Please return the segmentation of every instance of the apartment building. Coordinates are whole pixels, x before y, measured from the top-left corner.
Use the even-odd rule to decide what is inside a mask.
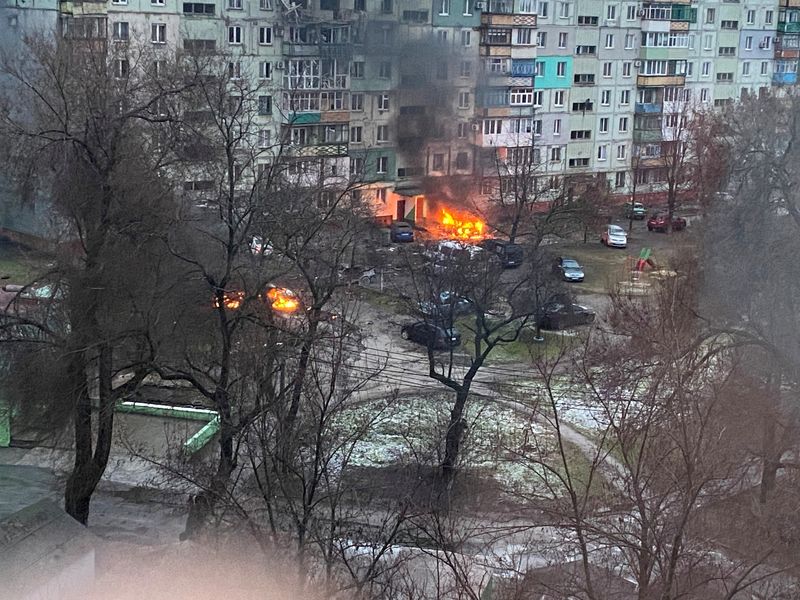
[[[663,151],[682,139],[688,111],[721,106],[772,87],[796,84],[800,52],[800,0],[203,0],[122,0],[61,2],[52,5],[1,0],[4,17],[20,31],[35,7],[64,34],[72,30],[107,39],[119,69],[127,68],[122,48],[133,39],[149,44],[158,52],[221,51],[228,59],[230,76],[260,82],[258,142],[266,149],[278,139],[290,140],[289,157],[301,172],[333,184],[354,177],[362,181],[378,215],[395,219],[426,219],[438,203],[485,202],[504,188],[503,172],[497,165],[528,156],[544,198],[577,181],[592,181],[618,193],[658,191],[664,183]]]

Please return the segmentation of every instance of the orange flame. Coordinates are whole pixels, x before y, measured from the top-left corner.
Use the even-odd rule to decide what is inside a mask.
[[[227,309],[232,310],[236,310],[240,308],[244,302],[245,294],[241,291],[226,291],[223,295],[223,306]],[[216,296],[213,300],[213,304],[214,308],[219,308],[218,298]]]
[[[441,222],[448,236],[463,240],[476,239],[483,239],[485,224],[477,218],[470,217],[471,220],[464,220],[454,217],[451,213],[446,210],[442,210]]]
[[[286,288],[273,287],[268,289],[266,295],[272,309],[279,312],[288,313],[292,313],[299,309],[300,303],[294,292]]]

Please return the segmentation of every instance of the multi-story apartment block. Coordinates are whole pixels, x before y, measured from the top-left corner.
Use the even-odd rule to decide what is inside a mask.
[[[17,32],[49,23],[62,34],[104,39],[119,71],[129,68],[122,49],[133,40],[148,44],[157,53],[215,51],[225,56],[231,78],[247,78],[260,84],[258,140],[265,149],[278,140],[288,141],[287,160],[296,162],[299,171],[332,184],[353,177],[364,183],[359,191],[371,198],[379,217],[425,220],[441,201],[452,205],[486,201],[504,188],[502,165],[527,156],[545,197],[575,180],[590,180],[619,193],[658,191],[664,182],[663,151],[687,135],[683,129],[688,111],[718,107],[775,86],[796,84],[800,45],[800,0],[279,0],[80,0],[69,2],[2,0],[3,19]]]

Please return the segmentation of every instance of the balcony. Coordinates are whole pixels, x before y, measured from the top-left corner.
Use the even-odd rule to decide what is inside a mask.
[[[685,75],[665,75],[661,76],[657,75],[653,76],[643,75],[637,75],[637,86],[642,87],[661,87],[684,86],[685,82]]]
[[[662,113],[663,107],[662,103],[640,103],[636,102],[635,105],[635,113],[640,114],[658,114]]]
[[[777,31],[780,33],[800,33],[800,21],[796,22],[778,22],[777,27]]]
[[[348,143],[339,143],[335,144],[301,145],[288,147],[290,155],[296,157],[339,157],[348,155]]]
[[[658,143],[662,141],[662,131],[659,129],[652,130],[642,129],[634,129],[633,134],[633,142],[636,144],[645,144]]]
[[[797,83],[797,73],[774,73],[772,79],[772,83],[776,85],[791,85]]]

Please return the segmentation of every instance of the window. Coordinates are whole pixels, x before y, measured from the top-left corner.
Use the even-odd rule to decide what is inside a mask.
[[[363,173],[364,169],[364,158],[359,157],[355,157],[350,159],[350,174],[358,174]]]
[[[752,50],[752,43],[753,39],[752,36],[746,36],[745,41],[745,50]]]
[[[615,173],[615,188],[621,188],[625,187],[626,183],[626,174],[623,170]]]
[[[615,20],[616,18],[616,5],[609,5],[607,6],[606,15],[606,19],[609,20]]]
[[[469,168],[469,156],[467,152],[458,152],[456,156],[456,161],[455,168],[459,170],[465,170]]]
[[[215,15],[215,4],[211,3],[199,3],[183,2],[183,13],[187,15]]]
[[[267,95],[263,95],[258,97],[258,115],[268,115],[272,114],[272,97]]]
[[[736,52],[736,48],[734,47],[720,47],[718,51],[720,57],[721,56],[735,56]]]
[[[756,11],[751,9],[746,11],[746,23],[749,25],[755,24],[755,21]]]
[[[544,0],[539,0],[538,5],[538,12],[537,14],[539,19],[547,19],[549,16],[549,3]]]
[[[259,0],[259,9],[262,10],[272,10],[273,8],[272,0]]]
[[[564,90],[555,90],[553,96],[553,106],[558,107],[563,107],[565,102],[565,94]]]
[[[470,78],[472,75],[472,61],[462,61],[460,71],[460,77],[466,78]]]
[[[606,78],[608,78],[612,77],[612,63],[610,62],[605,62],[604,64],[603,62],[603,67],[602,76]]]
[[[381,12],[384,13],[392,13],[393,11],[393,4],[392,0],[381,0]]]
[[[383,174],[387,173],[388,169],[388,156],[380,156],[377,158],[376,171],[379,174]]]
[[[259,27],[259,45],[271,45],[273,42],[273,32],[271,27],[265,27],[261,26],[263,27]]]
[[[112,0],[112,4],[115,5],[123,5],[127,4],[127,0]]]
[[[113,22],[112,39],[115,41],[129,41],[129,22]]]
[[[703,50],[712,50],[713,48],[713,35],[711,34],[705,34],[703,37]]]
[[[439,7],[439,16],[448,16],[450,12],[450,0],[438,0],[437,3]]]
[[[561,160],[561,147],[557,146],[551,148],[550,155],[550,160],[555,162]]]
[[[768,73],[768,61],[762,61],[760,71],[761,75],[767,75]]]
[[[259,62],[259,78],[264,80],[268,80],[272,78],[272,66],[270,62],[261,61],[263,62]]]
[[[589,158],[571,158],[568,162],[568,166],[572,168],[589,167]]]
[[[151,39],[152,43],[157,44],[166,44],[166,24],[162,23],[151,23]]]
[[[229,9],[236,10],[240,10],[243,8],[242,1],[243,0],[228,0],[227,4],[228,8]]]
[[[490,134],[497,134],[502,133],[502,121],[499,119],[485,119],[483,122],[483,133],[487,135]]]
[[[538,31],[536,37],[536,45],[541,48],[546,47],[547,41],[547,36],[546,32]],[[532,30],[527,30],[530,31]]]
[[[239,26],[228,26],[228,36],[229,44],[242,44],[242,28]]]
[[[355,112],[359,112],[364,110],[364,93],[352,93],[350,97],[350,110]]]
[[[517,6],[518,12],[528,14],[532,14],[536,12],[536,0],[518,0]]]
[[[559,3],[559,17],[563,19],[568,19],[570,15],[570,3],[563,1]]]
[[[716,74],[716,81],[719,82],[732,82],[733,80],[733,73],[731,72],[722,72]]]
[[[766,10],[765,15],[765,23],[766,25],[770,25],[773,23],[773,19],[774,11],[772,10]]]
[[[708,88],[703,88],[701,91],[701,102],[706,103],[710,102],[709,101],[709,92]]]
[[[624,62],[622,66],[622,76],[625,77],[631,77],[631,66],[632,66],[631,62]]]
[[[391,66],[392,68],[391,62],[384,61],[379,64],[379,77],[383,79],[391,79]]]
[[[470,93],[467,91],[459,92],[458,101],[458,109],[468,109],[470,106]]]
[[[384,143],[389,141],[389,129],[388,125],[378,125],[376,131],[376,142],[380,143]]]
[[[449,33],[445,30],[439,30],[436,32],[437,36],[437,41],[439,45],[446,45],[447,41],[447,33]]]
[[[635,46],[635,35],[633,34],[626,34],[625,39],[625,43],[624,48],[627,49],[633,49]]]
[[[563,49],[567,47],[568,41],[568,33],[566,32],[561,32],[559,33],[558,42],[558,48],[559,48]]]
[[[597,160],[599,161],[603,161],[607,160],[607,146],[605,145],[600,145],[599,147],[598,145]]]
[[[463,122],[459,122],[457,128],[457,137],[462,139],[468,137],[469,123]]]
[[[629,21],[635,21],[637,16],[637,7],[634,5],[628,5],[626,9],[626,20]]]
[[[553,135],[557,136],[561,134],[561,119],[555,119],[553,122]],[[538,132],[541,133],[541,130]]]
[[[471,45],[471,31],[469,30],[462,30],[461,33],[461,45],[464,47],[470,47]]]
[[[771,45],[771,41],[772,37],[768,35],[763,38],[759,45],[759,48],[764,49],[770,49]]]
[[[707,61],[702,62],[701,71],[701,76],[709,76],[710,72],[711,62]]]
[[[570,139],[575,140],[587,139],[591,139],[591,130],[572,130],[570,133]]]
[[[611,95],[611,91],[609,90],[602,90],[601,93],[601,105],[605,106],[609,106],[610,104]]]
[[[512,106],[517,105],[532,105],[533,97],[533,90],[530,88],[512,88],[510,94],[510,103]]]
[[[608,133],[609,129],[609,119],[606,117],[602,117],[599,121],[599,133],[603,134]]]
[[[268,148],[271,144],[271,131],[267,129],[261,129],[258,133],[258,147],[263,149],[264,148]]]
[[[630,103],[630,90],[622,90],[620,93],[620,105],[629,105]]]
[[[567,62],[563,61],[559,61],[557,64],[557,68],[556,71],[557,77],[566,77],[566,70]]]
[[[533,104],[535,107],[539,107],[543,106],[544,94],[543,90],[536,90],[533,94]]]
[[[363,126],[350,126],[350,143],[361,143],[363,140]]]
[[[621,133],[626,133],[628,130],[628,118],[626,117],[622,117],[619,119],[618,130]]]
[[[124,78],[128,76],[130,67],[128,59],[115,59],[114,62],[114,74],[116,78]]]
[[[624,160],[626,157],[627,151],[627,147],[625,144],[621,144],[617,146],[617,159],[620,160]]]
[[[463,0],[464,4],[463,12],[463,16],[471,16],[472,14],[472,8],[473,4],[471,0]]]
[[[529,28],[519,28],[514,30],[514,44],[519,45],[532,45],[533,41],[533,30]]]
[[[384,94],[379,95],[378,102],[378,111],[389,111],[389,94]]]
[[[363,61],[355,61],[351,63],[350,72],[351,77],[358,79],[364,78],[365,64]]]
[[[436,68],[436,78],[440,80],[447,80],[448,76],[448,66],[446,62],[438,62]]]
[[[707,8],[706,11],[706,15],[705,22],[709,24],[714,23],[715,19],[715,9],[713,8]]]
[[[158,6],[164,6],[165,4],[165,0],[151,0],[151,5]]]
[[[614,48],[614,35],[612,34],[607,34],[605,38],[605,48],[608,49]]]
[[[592,45],[578,45],[575,50],[575,54],[580,55],[592,55],[596,54],[596,46]]]
[[[432,159],[432,171],[444,171],[444,153],[434,153]]]

